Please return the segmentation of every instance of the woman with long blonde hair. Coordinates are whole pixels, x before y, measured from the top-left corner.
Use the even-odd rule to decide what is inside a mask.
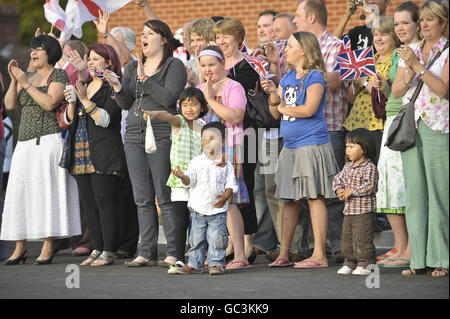
[[[325,249],[326,242],[328,217],[324,199],[336,197],[332,189],[333,176],[339,171],[331,145],[327,127],[323,112],[326,99],[325,69],[319,44],[316,37],[311,32],[296,32],[289,39],[284,53],[287,61],[293,69],[281,79],[278,90],[272,80],[262,81],[262,85],[265,91],[270,92],[269,103],[271,112],[275,119],[282,117],[280,130],[285,142],[278,161],[278,167],[275,175],[276,189],[276,196],[284,202],[284,207],[282,220],[280,254],[270,267],[282,267],[291,265],[288,260],[289,248],[298,219],[301,201],[307,200],[311,214],[311,219],[314,236],[314,252],[310,258],[296,263],[294,268],[320,268],[329,267]]]

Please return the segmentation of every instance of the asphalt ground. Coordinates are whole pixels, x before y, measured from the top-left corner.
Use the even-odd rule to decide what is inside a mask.
[[[0,265],[0,299],[166,299],[191,300],[198,299],[212,299],[219,300],[236,299],[240,300],[247,299],[257,300],[272,299],[292,300],[297,299],[404,299],[415,300],[428,299],[432,300],[449,298],[449,278],[433,278],[427,275],[413,276],[402,276],[397,268],[380,268],[378,277],[374,272],[369,280],[366,276],[340,275],[336,273],[340,266],[330,257],[328,268],[318,269],[268,268],[268,262],[263,255],[259,255],[251,269],[230,271],[221,276],[199,275],[167,275],[167,269],[158,266],[134,268],[125,267],[120,259],[113,265],[101,267],[77,266],[87,257],[72,257],[70,249],[60,251],[50,265],[33,265],[41,246],[41,242],[29,242],[28,247],[29,257],[26,264],[11,266]],[[164,259],[165,245],[159,244],[159,258]],[[9,247],[12,254],[13,242]]]

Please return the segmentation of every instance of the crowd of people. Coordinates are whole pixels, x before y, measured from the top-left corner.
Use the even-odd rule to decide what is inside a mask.
[[[78,40],[60,41],[56,36],[37,33],[30,46],[30,61],[27,70],[14,59],[7,64],[11,83],[4,96],[5,110],[22,109],[17,145],[12,160],[1,222],[0,255],[7,265],[16,265],[28,259],[27,239],[43,238],[43,246],[34,264],[50,264],[58,251],[72,246],[74,256],[87,256],[81,266],[107,266],[124,257],[126,267],[157,266],[168,267],[168,274],[222,274],[227,271],[251,268],[257,254],[265,254],[271,268],[292,266],[297,269],[328,267],[330,256],[342,259],[338,274],[370,275],[369,265],[403,268],[402,275],[429,274],[448,277],[449,249],[449,204],[448,1],[429,0],[419,6],[408,0],[398,6],[391,17],[386,15],[390,0],[363,0],[363,8],[379,7],[369,23],[348,30],[352,50],[373,46],[376,75],[343,81],[336,70],[337,56],[342,51],[345,26],[357,7],[355,1],[348,0],[346,12],[336,30],[327,30],[328,11],[323,0],[301,0],[295,14],[269,9],[259,13],[257,29],[258,45],[253,49],[247,47],[245,25],[236,17],[205,17],[187,21],[183,27],[183,44],[176,40],[168,25],[159,19],[146,0],[134,0],[147,17],[140,38],[142,51],[135,55],[137,36],[126,26],[108,29],[109,13],[101,11],[95,25],[105,41],[88,47]],[[420,91],[414,105],[416,135],[414,147],[400,153],[385,146],[390,128],[401,108],[409,102],[419,84]],[[377,257],[374,242],[375,224],[380,213],[386,215],[395,238],[393,249]],[[271,77],[261,78],[241,52],[245,44],[249,53],[268,62]],[[160,220],[167,241],[165,258],[158,261],[158,236]],[[272,118],[270,124],[263,124],[254,111],[263,108]],[[15,241],[15,250],[8,259],[3,241]],[[276,41],[288,40],[282,54],[277,50]]]

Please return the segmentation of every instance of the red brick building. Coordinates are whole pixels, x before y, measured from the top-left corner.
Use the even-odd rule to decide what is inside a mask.
[[[294,14],[299,2],[298,0],[190,0],[151,0],[150,3],[152,8],[159,18],[168,24],[173,31],[182,26],[187,20],[197,18],[214,16],[239,17],[245,26],[248,40],[251,48],[257,43],[256,31],[258,13],[265,9],[272,8],[282,12],[288,12]],[[145,19],[142,8],[138,6],[132,1],[123,8],[112,14],[110,18],[110,24],[111,28],[117,26],[127,26],[133,29],[138,36],[141,33]],[[347,0],[324,0],[328,10],[328,29],[332,32],[338,24],[345,12]],[[355,26],[363,23],[359,16],[363,13],[360,7],[350,20],[347,26],[346,31]],[[392,16],[394,9],[405,0],[390,0],[387,13]],[[420,5],[425,2],[422,0],[413,0],[416,4]],[[140,36],[137,37],[138,47],[140,46]]]

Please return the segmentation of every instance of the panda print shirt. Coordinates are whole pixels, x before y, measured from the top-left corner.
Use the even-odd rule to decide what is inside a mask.
[[[316,70],[312,70],[304,77],[302,86],[302,79],[296,79],[296,71],[292,70],[281,79],[280,84],[283,89],[283,99],[287,107],[302,107],[306,101],[306,92],[309,86],[315,83],[319,83],[323,85],[325,89],[317,111],[312,117],[306,118],[295,118],[282,115],[282,119],[280,129],[281,134],[284,139],[284,146],[288,148],[296,148],[301,146],[326,144],[330,141],[327,127],[323,112],[326,99],[326,85],[322,73]]]

